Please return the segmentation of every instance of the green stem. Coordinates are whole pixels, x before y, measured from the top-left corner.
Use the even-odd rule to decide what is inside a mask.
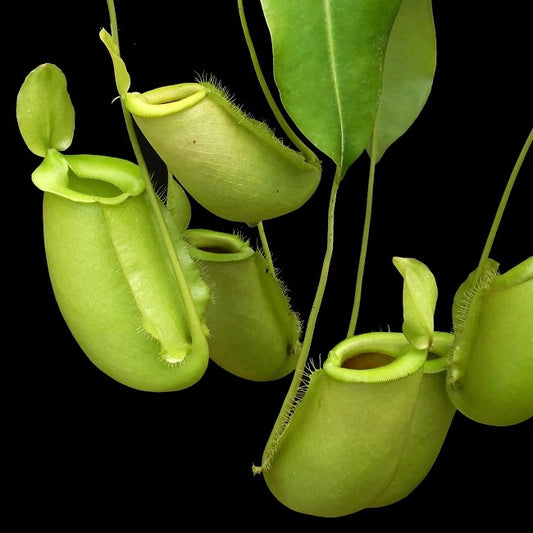
[[[291,128],[281,112],[270,90],[262,72],[248,27],[244,12],[243,4],[243,0],[238,0],[238,7],[241,24],[246,42],[255,72],[262,90],[269,105],[276,119],[288,137],[294,145],[304,156],[309,163],[317,163],[318,159],[311,149],[310,150]]]
[[[523,162],[533,141],[533,128],[529,134],[524,144],[516,161],[501,199],[486,241],[476,272],[476,277],[474,281],[474,285],[478,283],[481,276],[484,271],[500,224],[513,187]]]
[[[370,228],[372,209],[374,183],[376,162],[371,156],[367,189],[366,208],[360,253],[357,274],[353,307],[347,337],[350,337],[354,335],[357,323],[361,302],[364,272],[368,247]]]
[[[140,168],[145,185],[147,194],[152,210],[155,215],[171,265],[177,281],[181,289],[181,293],[189,321],[193,341],[204,337],[202,321],[199,316],[193,299],[189,289],[188,283],[180,262],[176,254],[173,242],[167,225],[165,221],[161,210],[160,201],[153,187],[150,176],[135,130],[132,117],[121,98],[121,105],[128,135],[135,157]],[[107,4],[109,13],[112,37],[119,50],[118,28],[115,8],[113,0],[107,0]]]
[[[334,242],[334,218],[336,201],[338,189],[342,178],[339,167],[337,167],[334,177],[331,190],[328,211],[327,238],[326,248],[320,276],[315,296],[308,320],[305,333],[298,367],[302,371],[309,354],[316,324],[326,287],[333,252]]]
[[[326,249],[317,288],[307,324],[301,349],[291,383],[276,421],[270,439],[265,448],[265,459],[262,468],[266,466],[275,451],[275,443],[282,433],[288,422],[288,415],[293,407],[304,375],[304,370],[309,354],[320,309],[325,291],[333,253],[334,239],[334,217],[337,194],[341,179],[340,167],[337,167],[331,188],[328,212],[327,237]],[[261,468],[254,468],[254,472],[260,472]]]
[[[271,253],[264,228],[263,222],[261,220],[257,225],[263,251],[268,266],[273,275],[275,275],[275,271],[272,257]]]

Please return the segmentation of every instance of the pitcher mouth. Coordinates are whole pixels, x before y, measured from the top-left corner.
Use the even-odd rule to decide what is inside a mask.
[[[79,203],[98,203],[110,205],[116,205],[121,203],[131,196],[137,196],[145,190],[145,185],[139,167],[135,164],[125,160],[106,156],[88,155],[64,155],[54,149],[50,149],[40,166],[32,173],[32,180],[36,186],[44,192],[51,193]]]
[[[185,83],[160,87],[143,93],[133,92],[126,93],[124,97],[126,107],[133,115],[144,118],[148,118],[161,117],[177,113],[194,106],[206,97],[209,92],[202,85],[195,83]]]
[[[436,340],[428,356],[428,351],[417,349],[410,344],[402,333],[384,332],[377,332],[358,335],[344,340],[337,345],[331,350],[323,367],[325,372],[333,379],[350,383],[379,383],[401,379],[422,370],[426,373],[434,373],[442,371],[446,368],[446,358],[453,336],[445,333],[436,333]]]
[[[249,245],[236,235],[209,230],[195,229],[188,229],[185,234],[185,238],[192,246],[190,252],[192,257],[200,260],[212,262],[227,262],[244,260],[255,253]]]

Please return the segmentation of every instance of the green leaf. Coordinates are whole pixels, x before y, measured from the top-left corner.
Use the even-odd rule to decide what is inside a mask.
[[[332,159],[341,170],[342,176],[368,145],[376,117],[382,80],[382,69],[388,37],[402,0],[283,0],[262,0],[262,6],[272,38],[275,78],[284,107],[303,134],[320,150]]]
[[[118,46],[111,35],[103,28],[98,35],[106,47],[110,55],[113,64],[117,89],[121,97],[125,95],[130,88],[131,80],[125,64],[120,55],[120,51]]]
[[[404,278],[403,298],[404,320],[402,328],[404,335],[412,345],[421,350],[428,349],[431,344],[434,332],[434,315],[438,292],[434,276],[426,266],[416,259],[394,257],[393,263]]]
[[[436,64],[436,42],[431,0],[403,0],[389,38],[384,63],[383,82],[378,111],[373,134],[372,145],[367,149],[377,163],[389,146],[405,133],[415,120],[424,106],[431,90]]]
[[[62,71],[55,65],[48,63],[39,66],[29,73],[22,85],[17,97],[16,112],[19,129],[26,144],[31,151],[39,156],[44,157],[49,149],[53,148],[59,151],[64,151],[71,145],[74,133],[75,114],[73,106],[68,93],[66,79]]]

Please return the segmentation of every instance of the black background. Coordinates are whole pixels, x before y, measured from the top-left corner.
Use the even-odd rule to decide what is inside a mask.
[[[101,27],[109,28],[105,1],[18,3],[4,9],[4,24],[15,32],[4,42],[3,110],[5,166],[3,206],[7,303],[4,324],[4,461],[2,481],[20,528],[31,521],[76,531],[92,522],[124,529],[134,523],[150,532],[192,526],[234,526],[247,531],[260,526],[344,529],[400,524],[422,530],[435,525],[454,528],[465,521],[482,527],[501,519],[508,527],[530,522],[532,422],[505,428],[484,427],[457,414],[438,460],[427,478],[408,498],[391,506],[336,519],[311,518],[288,510],[275,500],[260,477],[251,477],[250,465],[258,462],[291,378],[272,383],[250,383],[230,375],[212,364],[201,382],[185,391],[162,394],[143,393],[121,386],[94,368],[74,342],[55,305],[47,275],[41,231],[41,192],[31,184],[30,176],[40,160],[26,149],[15,122],[15,96],[26,74],[42,62],[55,62],[65,73],[76,112],[76,134],[69,153],[96,153],[133,159],[116,94],[111,63],[97,35]],[[450,331],[453,292],[477,263],[505,183],[532,124],[532,81],[527,66],[531,59],[531,22],[523,2],[509,2],[494,9],[487,3],[435,2],[434,7],[438,41],[438,66],[432,96],[415,124],[387,153],[377,169],[371,237],[358,331],[401,329],[401,278],[390,261],[394,255],[418,258],[434,272],[439,288],[436,328]],[[147,4],[117,1],[122,51],[132,77],[132,90],[142,91],[168,84],[192,81],[196,74],[214,74],[251,114],[276,126],[256,81],[240,27],[235,1],[169,3],[155,0]],[[368,159],[364,154],[352,167],[341,187],[337,210],[336,247],[331,276],[312,351],[315,361],[343,337],[348,325],[363,217]],[[315,196],[297,212],[265,224],[275,261],[289,289],[294,307],[305,319],[311,304],[324,252],[326,213],[333,168],[324,160],[324,178]],[[523,166],[492,252],[504,272],[532,254],[532,169],[530,160]],[[258,2],[248,1],[247,16],[268,78],[270,74],[269,40]],[[219,220],[194,205],[191,226],[242,232],[256,240],[254,230]]]

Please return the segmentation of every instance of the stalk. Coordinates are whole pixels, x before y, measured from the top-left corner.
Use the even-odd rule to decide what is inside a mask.
[[[499,227],[506,207],[512,190],[523,162],[533,141],[533,130],[532,128],[521,150],[513,168],[506,186],[503,193],[491,227],[483,250],[480,259],[476,273],[474,282],[474,286],[477,286],[481,276],[484,271]]]
[[[372,209],[375,172],[376,163],[373,157],[371,157],[370,164],[367,190],[367,194],[365,215],[360,254],[357,273],[355,292],[352,312],[349,326],[347,334],[347,338],[354,335],[357,323],[361,303],[362,293],[362,287],[368,247],[370,228]]]

